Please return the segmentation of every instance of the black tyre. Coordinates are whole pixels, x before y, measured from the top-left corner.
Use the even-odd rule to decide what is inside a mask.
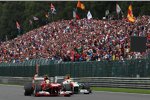
[[[63,91],[72,91],[72,89],[70,85],[71,84],[64,84],[63,87]]]
[[[83,83],[81,87],[82,89],[86,89],[89,90],[90,89],[90,85],[87,83]]]
[[[74,94],[78,94],[79,92],[79,87],[77,86],[78,87],[74,87],[74,92],[73,90]]]
[[[24,91],[25,89],[24,95],[27,96],[31,96],[33,94],[33,90],[32,83],[28,83],[24,85]]]
[[[90,92],[88,93],[92,93],[92,91],[90,87],[89,83],[82,83],[80,87],[82,89],[86,89],[86,90]]]
[[[92,90],[90,88],[89,93],[92,93]]]

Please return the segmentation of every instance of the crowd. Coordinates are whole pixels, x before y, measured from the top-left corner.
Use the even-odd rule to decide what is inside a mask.
[[[84,19],[76,20],[75,19],[69,20],[58,20],[60,21],[50,23],[37,29],[35,29],[27,33],[17,37],[13,40],[7,41],[0,43],[0,63],[5,62],[13,62],[13,63],[26,61],[32,59],[37,59],[41,58],[48,59],[63,61],[73,61],[71,62],[78,61],[91,61],[114,60],[124,60],[137,59],[142,58],[146,56],[146,52],[131,52],[130,49],[130,36],[148,36],[150,33],[150,16],[141,16],[137,18],[135,23],[131,23],[126,20],[127,19],[117,20],[105,20],[91,19],[89,20],[85,18]]]

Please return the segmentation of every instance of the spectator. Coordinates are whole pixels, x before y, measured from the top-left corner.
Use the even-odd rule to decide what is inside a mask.
[[[114,60],[123,60],[136,58],[134,59],[140,59],[145,56],[146,53],[142,53],[130,52],[130,36],[149,36],[149,29],[150,31],[149,22],[150,16],[143,16],[136,19],[139,19],[134,23],[130,23],[124,20],[111,20],[107,21],[94,19],[86,20],[88,19],[74,20],[63,20],[55,22],[53,22],[49,24],[39,28],[31,31],[10,41],[2,42],[0,44],[0,63],[5,62],[12,62],[14,63],[26,61],[32,59],[36,59],[40,58],[57,60],[58,62],[67,61],[91,61]]]

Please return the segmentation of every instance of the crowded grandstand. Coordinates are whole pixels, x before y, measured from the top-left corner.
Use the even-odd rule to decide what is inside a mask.
[[[15,63],[27,61],[33,59],[43,58],[44,59],[57,60],[60,64],[60,62],[64,62],[91,61],[105,61],[105,60],[109,61],[120,60],[141,59],[145,59],[147,56],[149,50],[147,46],[147,48],[146,52],[132,52],[130,49],[131,45],[130,44],[130,37],[133,36],[143,36],[148,38],[149,40],[150,36],[150,16],[144,15],[140,16],[139,16],[134,19],[134,22],[129,22],[128,18],[124,17],[120,19],[100,19],[90,18],[89,17],[80,19],[78,18],[67,20],[62,19],[57,21],[54,21],[38,28],[32,30],[11,40],[5,41],[0,43],[0,63],[4,63],[2,62],[8,63],[10,62]],[[19,29],[19,24],[17,21],[17,29]]]

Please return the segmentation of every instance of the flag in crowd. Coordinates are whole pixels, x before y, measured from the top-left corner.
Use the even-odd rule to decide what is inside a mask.
[[[121,11],[121,9],[119,5],[117,3],[116,6],[116,11],[118,15]]]
[[[92,15],[90,11],[88,11],[87,15],[87,19],[91,19],[92,17]]]
[[[79,15],[77,14],[77,10],[75,8],[73,11],[73,18],[78,19],[80,19]]]
[[[20,29],[20,23],[19,25],[18,21],[16,21],[16,27],[19,31]]]
[[[79,15],[76,13],[76,19],[80,19]]]
[[[76,12],[77,11],[73,10],[73,18],[76,18]]]
[[[33,16],[33,20],[37,21],[38,20],[40,19],[35,16]]]
[[[105,16],[108,16],[109,14],[109,10],[106,10],[105,12]]]
[[[85,5],[79,1],[78,0],[77,7],[78,8],[79,8],[83,10],[85,10]]]
[[[18,21],[16,21],[16,27],[18,30],[19,35],[21,31],[20,23],[19,25]]]
[[[45,15],[46,19],[47,18],[49,17],[47,12]]]
[[[78,19],[80,19],[79,15],[77,13],[77,8],[81,8],[80,9],[84,10],[85,9],[85,5],[79,1],[78,1],[76,10],[75,8],[73,11],[73,18]],[[132,9],[132,5],[129,5],[127,15],[127,20],[130,22],[135,22],[136,19],[135,18],[133,15]],[[116,12],[119,16],[120,13],[124,14],[123,13],[119,5],[120,4],[116,4]],[[50,9],[52,14],[56,14],[56,10],[54,5],[51,3],[50,5]],[[90,11],[88,11],[87,15],[87,19],[91,19],[92,17],[92,15]],[[110,13],[108,9],[105,11],[105,17],[109,15]],[[16,22],[16,26],[18,30],[20,30],[20,26],[17,20]],[[39,18],[35,16],[33,16],[33,20],[35,21],[39,20]],[[45,14],[45,17],[48,18],[49,16],[49,12]],[[32,20],[29,20],[29,24],[32,25],[33,24]]]
[[[129,5],[128,10],[127,18],[129,22],[135,22],[135,17],[133,15],[132,9],[132,5]]]
[[[32,20],[29,20],[29,24],[32,25],[33,21],[32,23]]]
[[[56,10],[53,4],[51,2],[50,10],[51,8],[51,12],[52,14],[56,14]]]

